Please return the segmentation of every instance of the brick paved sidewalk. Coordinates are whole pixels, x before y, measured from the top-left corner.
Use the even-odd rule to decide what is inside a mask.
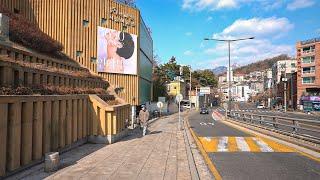
[[[184,131],[178,131],[178,118],[176,114],[171,116],[160,119],[149,126],[150,134],[141,138],[141,132],[136,130],[128,137],[121,141],[111,145],[107,145],[87,144],[70,151],[61,155],[61,162],[64,167],[52,174],[44,173],[43,168],[43,164],[26,171],[12,178],[43,179],[43,178],[52,179],[139,179],[191,179],[191,175],[184,138]]]

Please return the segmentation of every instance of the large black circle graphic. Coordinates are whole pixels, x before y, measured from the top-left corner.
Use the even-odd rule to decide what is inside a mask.
[[[117,54],[122,57],[126,59],[127,59],[131,58],[134,52],[135,46],[132,36],[128,33],[124,32],[121,32],[119,36],[120,36],[119,39],[120,43],[122,43],[123,47],[117,49]]]

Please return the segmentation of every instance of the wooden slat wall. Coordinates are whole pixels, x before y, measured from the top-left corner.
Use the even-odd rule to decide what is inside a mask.
[[[108,79],[109,83],[113,85],[115,88],[122,87],[124,88],[124,91],[119,94],[120,97],[126,100],[126,102],[130,103],[132,105],[138,105],[139,103],[139,98],[138,100],[139,95],[138,91],[139,87],[138,79],[137,76],[133,75],[123,75],[115,74],[103,73],[99,73],[101,76],[107,79]]]
[[[115,135],[123,131],[128,126],[124,123],[129,121],[131,108],[129,104],[114,106],[106,106],[105,102],[97,96],[79,95],[72,95],[68,96],[0,96],[0,142],[2,143],[0,147],[0,178],[6,174],[6,172],[15,170],[36,160],[40,160],[47,152],[59,150],[90,135],[100,135],[102,136]]]
[[[64,52],[73,59],[94,72],[97,72],[97,67],[96,62],[91,62],[91,57],[97,58],[97,26],[105,27],[117,30],[122,30],[122,23],[113,21],[110,17],[111,8],[116,7],[120,13],[128,13],[134,17],[135,26],[130,26],[126,29],[128,33],[139,35],[140,12],[138,10],[116,2],[112,0],[0,0],[0,4],[1,4],[7,7],[13,12],[16,8],[30,20],[38,25],[40,29],[64,45]],[[111,84],[122,86],[126,89],[126,93],[120,96],[124,97],[126,101],[133,105],[138,105],[139,94],[138,91],[138,76],[132,75],[111,74],[101,73]],[[89,20],[89,26],[84,28],[83,24],[83,20]],[[109,19],[105,25],[100,24],[102,18]],[[81,57],[76,57],[76,51],[82,51],[83,53]],[[132,100],[134,96],[135,101]]]

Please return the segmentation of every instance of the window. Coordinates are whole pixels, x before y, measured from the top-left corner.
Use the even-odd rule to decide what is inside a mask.
[[[315,77],[304,77],[302,81],[303,81],[302,84],[313,84],[315,81]]]
[[[20,10],[15,8],[14,7],[14,12],[15,14],[19,14],[20,12]]]
[[[101,25],[106,25],[107,23],[107,19],[105,18],[101,18]]]
[[[97,59],[98,58],[92,57],[91,56],[91,61],[92,63],[96,63]]]
[[[316,57],[312,56],[308,56],[310,57],[305,57],[301,59],[302,61],[302,63],[308,63],[306,64],[310,63],[314,63],[315,59],[314,58]]]
[[[296,64],[295,63],[291,63],[291,67],[294,68],[296,67]]]
[[[314,73],[315,71],[315,66],[311,66],[313,67],[307,67],[303,68],[303,74]]]
[[[303,48],[303,53],[307,53],[314,52],[315,48],[315,46],[311,46]]]
[[[82,57],[83,53],[83,51],[76,51],[76,57]]]
[[[88,27],[89,25],[89,21],[87,20],[83,20],[83,25],[84,27]]]

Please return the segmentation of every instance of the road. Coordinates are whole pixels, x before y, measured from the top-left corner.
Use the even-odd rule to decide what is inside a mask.
[[[251,103],[238,102],[234,102],[233,101],[231,110],[238,111],[246,111],[251,112],[256,114],[267,115],[272,115],[284,117],[297,118],[313,120],[317,120],[316,119],[320,120],[320,117],[315,115],[302,113],[303,112],[289,112],[291,111],[285,112],[287,113],[277,111],[273,111],[266,109],[257,109],[255,105]],[[221,108],[221,112],[223,111]]]
[[[318,119],[320,123],[320,117],[313,115],[306,114],[299,112],[284,112],[272,111],[265,109],[258,109],[251,103],[233,102],[231,112],[236,112],[253,114],[258,115],[272,116],[279,117],[292,118],[301,120],[301,119],[317,121]],[[319,123],[303,122],[305,123],[299,123],[299,124],[301,128],[305,128],[314,130],[316,131],[311,131],[307,130],[299,129],[297,133],[301,135],[309,137],[310,136],[314,137],[315,138],[320,139],[320,128]],[[279,125],[278,128],[285,131],[289,132],[293,132],[293,128],[287,126],[283,126]],[[278,122],[284,124],[291,126],[292,124],[293,126],[293,122],[289,120],[282,120]],[[218,111],[224,114],[225,114],[225,110],[224,109],[220,107]],[[264,126],[269,126],[270,128],[274,127],[272,126],[274,125],[265,123]],[[272,122],[272,118],[265,118],[264,120]]]
[[[191,128],[201,143],[210,160],[223,179],[233,179],[237,180],[246,179],[315,179],[320,179],[320,162],[311,159],[299,153],[295,150],[291,148],[268,139],[254,136],[246,132],[234,128],[227,125],[221,120],[217,118],[213,120],[211,113],[208,115],[201,115],[197,112],[192,112],[189,118],[189,123]]]

